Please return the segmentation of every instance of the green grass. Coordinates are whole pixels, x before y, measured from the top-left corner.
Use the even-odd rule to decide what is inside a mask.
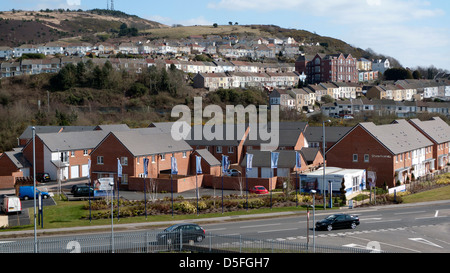
[[[418,193],[405,196],[402,197],[403,203],[428,202],[427,201],[447,200],[450,199],[450,186],[446,186]]]

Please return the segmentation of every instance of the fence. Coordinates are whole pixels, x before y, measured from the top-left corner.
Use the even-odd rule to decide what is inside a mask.
[[[313,247],[312,243],[296,243],[272,240],[261,240],[239,236],[215,235],[210,233],[206,233],[204,238],[198,242],[194,242],[196,237],[190,237],[185,233],[166,233],[164,239],[159,236],[157,232],[123,232],[119,233],[87,235],[65,236],[46,238],[38,238],[35,243],[34,239],[19,239],[16,241],[0,241],[0,253],[111,253],[153,253],[176,252],[189,252],[228,253],[309,253],[313,252],[320,253],[370,253],[370,250],[345,247],[338,247],[319,245]]]

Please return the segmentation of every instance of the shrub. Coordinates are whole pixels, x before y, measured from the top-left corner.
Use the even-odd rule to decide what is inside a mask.
[[[187,201],[184,201],[180,203],[179,208],[182,212],[189,213],[189,214],[198,212],[197,211],[197,209],[194,205]]]

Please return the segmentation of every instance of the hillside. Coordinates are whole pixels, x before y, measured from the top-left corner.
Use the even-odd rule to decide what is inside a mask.
[[[81,11],[51,10],[42,10],[40,11],[6,11],[0,12],[0,46],[17,46],[25,43],[34,44],[45,43],[62,39],[73,38],[86,41],[95,42],[95,35],[101,33],[113,34],[118,32],[123,22],[129,27],[136,28],[138,31],[156,28],[165,28],[168,26],[152,21],[143,19],[136,16],[126,14],[118,11],[100,10]],[[110,34],[105,37],[111,37]]]

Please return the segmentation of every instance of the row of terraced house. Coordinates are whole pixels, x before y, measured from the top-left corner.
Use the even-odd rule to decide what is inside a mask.
[[[323,148],[324,139],[323,128],[311,126],[303,122],[279,122],[279,142],[275,150],[279,155],[279,163],[276,168],[271,168],[270,151],[261,150],[262,144],[269,142],[253,134],[251,130],[257,130],[253,125],[224,127],[223,138],[217,137],[212,140],[203,136],[195,137],[197,129],[211,131],[210,125],[195,125],[191,128],[190,137],[184,140],[175,140],[172,134],[173,122],[152,123],[148,127],[132,129],[125,125],[71,126],[37,126],[34,145],[31,137],[32,127],[27,128],[19,138],[21,146],[0,155],[0,188],[13,188],[17,177],[30,176],[34,164],[38,173],[45,172],[49,173],[52,180],[65,180],[89,177],[92,181],[111,176],[122,190],[144,190],[144,184],[156,183],[158,191],[170,191],[172,185],[176,193],[196,188],[196,183],[202,187],[220,187],[223,178],[227,189],[239,189],[239,180],[247,176],[249,185],[263,185],[271,189],[282,186],[286,179],[318,170],[324,161],[322,152],[325,147],[327,167],[363,170],[373,173],[378,187],[384,186],[391,187],[446,169],[449,162],[450,126],[439,118],[435,117],[429,120],[421,121],[417,119],[400,119],[385,125],[376,125],[371,122],[364,122],[351,127],[328,126],[325,130],[326,142]],[[221,166],[222,155],[228,157],[232,167],[241,170],[242,177],[222,177]],[[178,174],[171,174],[171,157],[177,158]],[[251,169],[247,170],[246,154],[253,154],[255,159]],[[201,158],[201,173],[197,173],[196,156]],[[122,168],[122,177],[118,178],[118,161]],[[296,154],[300,154],[300,167],[298,163]],[[271,130],[266,126],[259,129]],[[34,151],[36,160],[32,161]],[[363,183],[368,179],[357,181]],[[231,134],[225,130],[233,130]]]

